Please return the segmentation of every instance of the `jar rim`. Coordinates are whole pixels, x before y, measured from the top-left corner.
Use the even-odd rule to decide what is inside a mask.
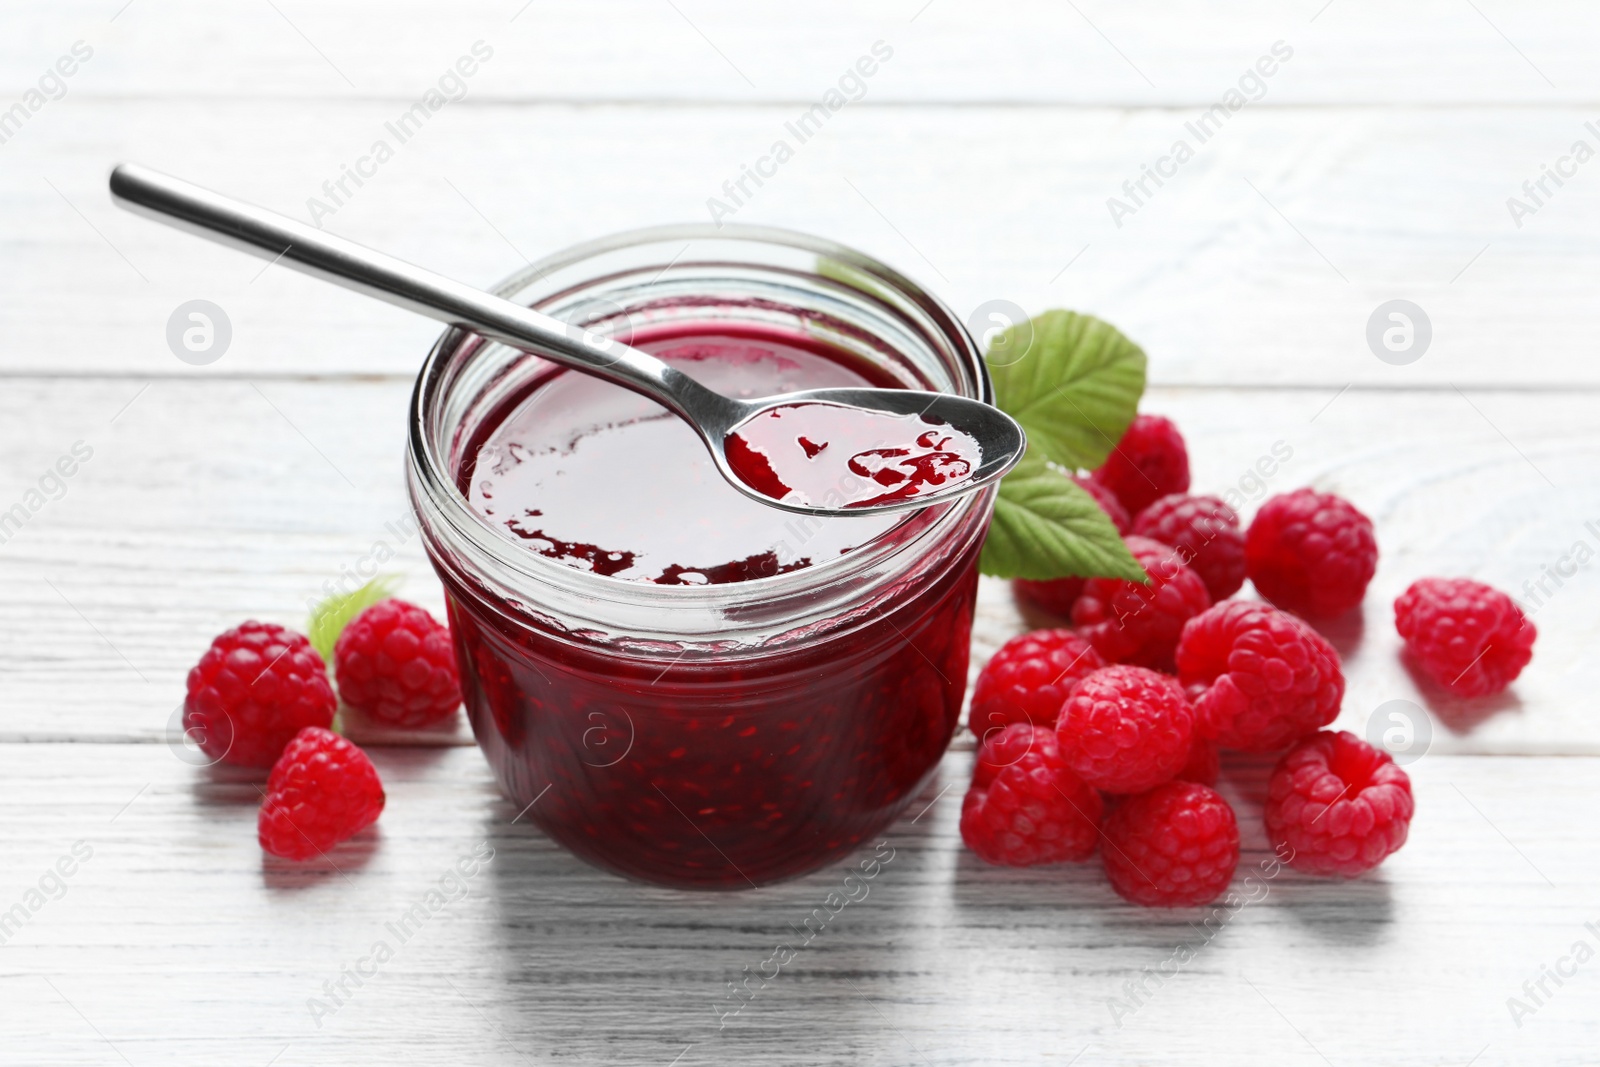
[[[745,581],[704,586],[655,584],[582,571],[516,544],[470,504],[431,428],[436,410],[446,397],[457,362],[469,360],[483,340],[469,330],[451,326],[439,336],[417,375],[408,415],[407,473],[412,502],[426,534],[434,522],[444,527],[434,532],[483,563],[494,566],[527,606],[540,604],[540,592],[551,588],[587,601],[625,603],[637,606],[732,609],[799,598],[808,590],[853,577],[959,527],[978,510],[985,519],[995,492],[994,487],[915,513],[857,549],[808,567]],[[490,288],[497,295],[510,298],[548,276],[608,254],[667,242],[732,241],[808,254],[839,264],[861,277],[848,284],[888,310],[940,339],[954,353],[973,398],[993,403],[993,388],[980,350],[953,311],[911,279],[871,256],[832,241],[784,228],[738,224],[687,223],[624,230],[559,250],[534,262]]]

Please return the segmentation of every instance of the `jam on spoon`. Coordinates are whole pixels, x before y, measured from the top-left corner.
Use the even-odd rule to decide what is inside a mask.
[[[734,429],[724,440],[725,453],[735,474],[748,486],[769,498],[792,504],[868,509],[890,501],[916,499],[955,485],[971,477],[982,461],[982,448],[974,437],[928,416],[872,411],[821,402],[807,402],[768,408]]]

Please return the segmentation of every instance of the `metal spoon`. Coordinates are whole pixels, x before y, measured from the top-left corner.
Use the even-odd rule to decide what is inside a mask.
[[[987,403],[948,394],[896,389],[838,388],[805,390],[746,401],[716,393],[665,362],[620,342],[569,328],[559,320],[280,215],[141,166],[123,163],[112,170],[109,186],[114,201],[121,206],[371,296],[614,383],[654,399],[693,427],[710,453],[719,472],[735,489],[764,504],[790,512],[828,517],[914,509],[943,503],[996,481],[1019,461],[1025,449],[1025,435],[1014,419]],[[774,408],[810,403],[822,403],[932,419],[973,437],[982,451],[971,476],[918,496],[851,507],[779,501],[744,483],[729,464],[724,445],[729,434],[751,419]]]

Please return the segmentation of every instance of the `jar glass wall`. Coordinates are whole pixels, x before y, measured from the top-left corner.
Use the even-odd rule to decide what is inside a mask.
[[[455,329],[442,335],[420,374],[414,395],[408,454],[409,484],[430,557],[446,588],[469,719],[503,788],[550,836],[589,861],[644,880],[676,885],[737,888],[790,877],[823,865],[889,825],[933,770],[951,738],[964,693],[979,551],[993,503],[993,489],[910,514],[838,554],[720,584],[664,584],[620,578],[533,551],[469,500],[478,452],[508,417],[538,420],[529,400],[564,372],[533,356]],[[817,353],[871,382],[993,399],[979,352],[948,309],[891,269],[841,246],[781,230],[688,226],[627,233],[560,253],[511,278],[496,291],[580,328],[633,343],[692,336],[762,336]],[[799,555],[818,535],[817,519],[797,518],[785,528],[784,546]],[[669,486],[675,470],[650,470],[651,456],[638,456],[642,468]],[[626,483],[596,478],[596,500]]]

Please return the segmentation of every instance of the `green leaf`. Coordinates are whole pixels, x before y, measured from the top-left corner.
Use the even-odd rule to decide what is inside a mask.
[[[1146,360],[1144,352],[1115,328],[1096,317],[1053,309],[996,335],[986,356],[999,407],[1018,420],[1044,457],[1070,470],[1098,467],[1133,420],[1145,384]]]
[[[400,575],[380,574],[352,592],[336,594],[324,600],[313,609],[308,622],[307,633],[310,642],[331,670],[335,643],[345,626],[367,608],[393,595],[401,583]]]
[[[1046,580],[1071,576],[1105,576],[1145,582],[1148,576],[1129,551],[1111,521],[1094,499],[1068,476],[1049,466],[1041,454],[1030,447],[1020,464],[1002,479],[992,520],[979,562],[982,573],[996,577]]]

